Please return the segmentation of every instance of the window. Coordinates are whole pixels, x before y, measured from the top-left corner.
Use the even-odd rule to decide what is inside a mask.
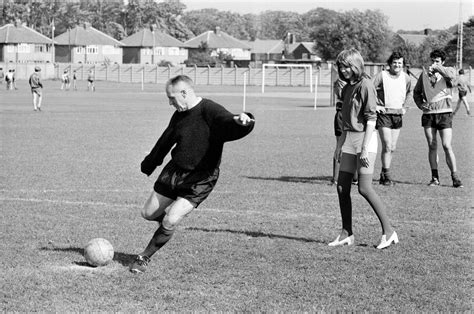
[[[14,45],[8,45],[6,46],[7,48],[6,52],[7,51],[9,53],[13,53],[15,52]]]
[[[176,56],[180,54],[179,48],[177,47],[172,47],[168,48],[168,54],[171,56]]]
[[[160,56],[164,55],[164,48],[160,47],[155,47],[154,50],[154,55],[156,55]]]
[[[18,53],[30,53],[30,46],[29,44],[21,43],[22,44],[18,44]]]
[[[76,54],[84,54],[85,52],[85,51],[84,47],[80,46],[76,47],[75,50]]]
[[[49,46],[50,45],[40,44],[35,44],[35,52],[44,53],[46,53],[50,51]]]
[[[86,48],[87,54],[98,54],[98,46],[96,45],[90,45],[86,46]]]

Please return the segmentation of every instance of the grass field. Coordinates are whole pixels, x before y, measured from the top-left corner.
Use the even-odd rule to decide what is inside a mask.
[[[28,87],[21,81],[17,91],[7,92],[0,85],[1,179],[0,185],[1,221],[1,312],[124,311],[176,311],[301,312],[330,311],[425,312],[472,311],[473,193],[473,119],[464,115],[464,109],[455,117],[453,145],[465,189],[452,189],[448,169],[440,146],[440,187],[427,187],[430,176],[425,139],[420,124],[420,111],[415,108],[407,112],[392,169],[397,186],[384,188],[374,180],[374,187],[386,204],[400,239],[399,244],[382,251],[374,249],[381,237],[380,224],[368,205],[353,188],[355,247],[328,248],[340,229],[340,216],[335,187],[329,185],[335,141],[332,125],[334,109],[328,107],[328,89],[320,88],[319,108],[313,111],[313,98],[302,88],[266,88],[267,93],[261,96],[258,87],[248,87],[247,110],[255,114],[257,123],[254,131],[244,139],[226,144],[219,182],[210,197],[180,225],[172,240],[154,257],[146,274],[138,275],[129,274],[127,266],[135,254],[141,251],[157,226],[142,219],[139,213],[161,168],[149,178],[140,173],[140,163],[167,124],[172,112],[160,86],[147,85],[142,92],[140,86],[99,82],[95,94],[84,91],[59,91],[59,82],[47,81],[42,113],[33,112]],[[87,266],[82,255],[83,246],[94,237],[107,238],[115,247],[114,261],[105,267],[93,268]],[[198,86],[200,94],[220,102],[233,112],[240,112],[242,105],[242,87]],[[378,157],[374,179],[378,179],[380,161]]]

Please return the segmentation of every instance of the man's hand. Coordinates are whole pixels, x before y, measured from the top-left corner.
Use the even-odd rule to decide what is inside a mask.
[[[379,113],[386,113],[386,110],[384,106],[381,106],[377,105],[376,108],[376,112]]]
[[[238,124],[244,126],[245,126],[253,122],[255,122],[255,120],[250,118],[247,114],[243,113],[240,114],[235,116],[234,117],[234,121]]]

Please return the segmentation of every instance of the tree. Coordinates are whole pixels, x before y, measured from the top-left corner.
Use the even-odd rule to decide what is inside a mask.
[[[265,11],[259,15],[259,24],[258,37],[261,39],[285,39],[288,33],[294,34],[297,41],[308,41],[309,39],[308,32],[305,26],[302,16],[295,12],[275,11]]]
[[[419,49],[422,52],[420,56],[420,64],[423,65],[431,64],[431,61],[429,55],[432,50],[437,49],[444,50],[451,39],[453,39],[453,35],[447,31],[442,31],[436,35],[428,36],[421,45]],[[448,54],[447,64],[451,63],[451,61]],[[455,61],[455,55],[454,58]],[[452,60],[452,55],[451,58]]]
[[[216,27],[220,27],[222,31],[238,39],[244,40],[248,40],[255,37],[256,32],[255,25],[256,20],[254,15],[248,14],[243,16],[239,14],[226,11],[219,11],[216,9],[204,9],[200,10],[194,10],[183,15],[183,21],[196,36],[210,30],[214,30]]]
[[[323,59],[330,60],[334,60],[339,52],[352,47],[358,49],[364,57],[366,61],[379,62],[384,62],[387,56],[387,50],[389,47],[389,38],[391,38],[391,33],[387,23],[388,18],[379,11],[366,10],[364,13],[357,10],[353,10],[342,13],[335,13],[327,22],[323,21],[321,25],[315,28],[311,33],[311,37],[316,43],[316,51]]]

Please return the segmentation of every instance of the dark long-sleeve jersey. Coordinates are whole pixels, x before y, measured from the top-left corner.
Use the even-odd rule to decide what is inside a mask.
[[[222,106],[208,99],[202,99],[199,104],[189,110],[181,112],[176,111],[171,118],[170,123],[156,143],[150,154],[146,156],[141,165],[142,172],[150,176],[156,168],[162,164],[165,157],[171,149],[172,161],[180,168],[187,171],[200,170],[210,170],[219,167],[223,149],[224,142],[240,139],[248,134],[253,130],[254,121],[245,126],[237,124],[234,119],[235,115],[231,113]],[[246,113],[252,118],[252,114]]]

